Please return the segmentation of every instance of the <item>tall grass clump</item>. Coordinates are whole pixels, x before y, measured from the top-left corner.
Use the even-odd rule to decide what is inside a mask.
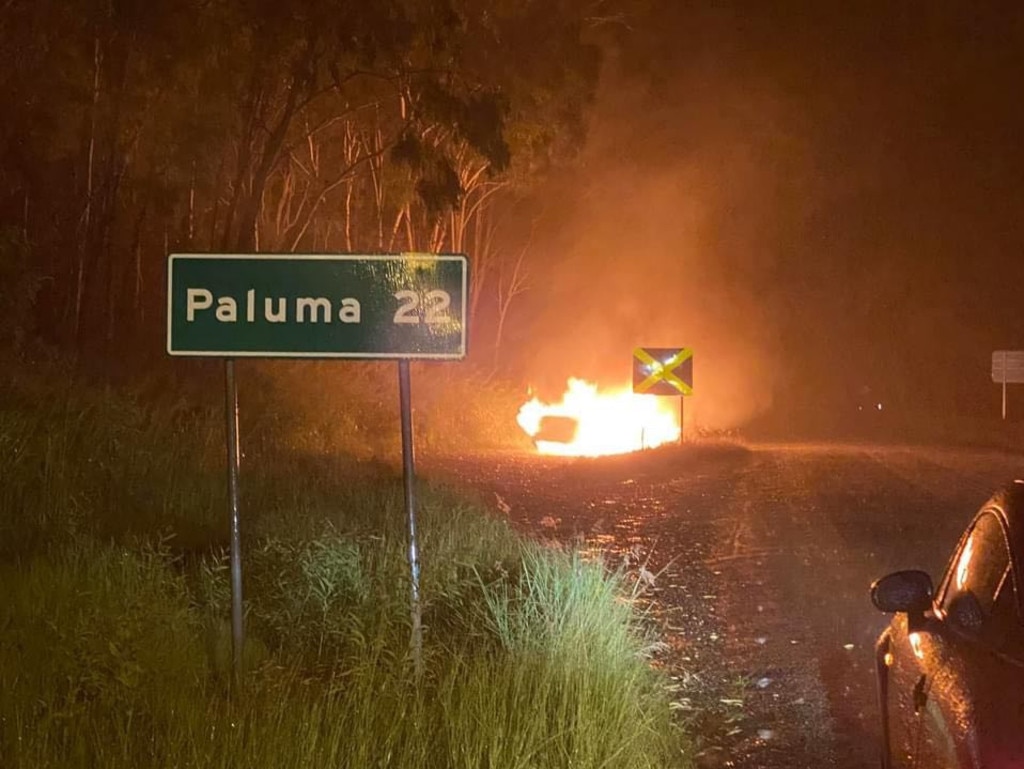
[[[75,545],[0,568],[0,588],[5,599],[0,603],[0,725],[0,763],[4,766],[106,766],[96,757],[108,755],[115,765],[150,766],[152,758],[174,747],[176,723],[204,710],[206,668],[199,623],[182,580],[167,568],[165,555],[148,545],[134,549],[101,545],[84,538]]]
[[[151,547],[129,548],[85,542],[0,569],[2,641],[0,645],[0,765],[17,769],[40,766],[167,767],[480,767],[622,767],[627,769],[674,765],[680,746],[661,681],[644,660],[645,637],[636,625],[618,579],[574,554],[551,555],[527,544],[513,573],[472,579],[478,601],[469,601],[470,583],[455,604],[440,596],[433,612],[457,614],[445,628],[465,631],[458,637],[445,636],[433,624],[426,627],[425,671],[418,679],[409,658],[408,606],[387,573],[373,573],[374,556],[343,548],[339,555],[327,539],[306,551],[289,574],[264,572],[256,557],[251,567],[268,584],[278,577],[279,593],[251,591],[249,634],[263,651],[250,657],[242,691],[233,697],[209,634],[222,614],[212,612],[190,580],[222,580],[218,570],[186,577],[177,558]]]
[[[608,574],[600,562],[585,562],[578,552],[553,552],[531,545],[525,548],[517,577],[495,580],[483,587],[484,624],[499,647],[496,653],[477,656],[466,662],[461,675],[448,680],[441,699],[448,718],[449,765],[509,767],[611,766],[660,767],[673,748],[675,735],[661,679],[645,662],[650,639],[639,624],[621,574]]]

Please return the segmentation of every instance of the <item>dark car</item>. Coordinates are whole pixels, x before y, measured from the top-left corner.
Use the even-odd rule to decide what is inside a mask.
[[[1024,559],[1024,482],[1018,481],[989,499],[966,529],[936,590],[926,572],[913,570],[891,573],[871,585],[871,598],[878,609],[896,614],[878,641],[876,651],[879,701],[882,719],[882,767],[1024,769],[1024,629],[1021,600]]]

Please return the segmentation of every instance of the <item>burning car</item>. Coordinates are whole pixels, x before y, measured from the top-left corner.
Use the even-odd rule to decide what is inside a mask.
[[[561,400],[555,403],[547,403],[535,396],[523,404],[517,416],[518,425],[531,437],[539,453],[569,456],[596,456],[627,453],[678,441],[679,435],[678,399],[634,394],[628,385],[602,390],[597,385],[581,379],[570,378]]]

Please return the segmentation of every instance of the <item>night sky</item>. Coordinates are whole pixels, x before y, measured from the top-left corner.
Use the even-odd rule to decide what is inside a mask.
[[[994,349],[1024,349],[1024,154],[1020,146],[1024,131],[1024,6],[1008,3],[715,3],[700,7],[665,2],[606,66],[580,170],[554,179],[536,204],[542,213],[530,302],[518,316],[514,335],[525,367],[536,380],[553,387],[567,375],[585,375],[611,385],[624,380],[633,345],[695,346],[699,404],[706,421],[737,425],[766,410],[846,412],[862,401],[878,401],[924,420],[949,415],[998,416],[999,389],[989,378]]]

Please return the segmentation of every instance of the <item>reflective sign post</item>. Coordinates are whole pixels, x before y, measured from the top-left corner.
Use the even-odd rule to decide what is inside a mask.
[[[170,254],[167,273],[167,353],[172,356],[213,357],[225,359],[225,384],[228,502],[230,521],[233,669],[235,684],[241,684],[244,640],[239,500],[240,448],[235,358],[281,358],[398,360],[404,477],[411,577],[412,654],[417,674],[422,670],[422,631],[419,558],[414,501],[414,469],[409,359],[460,360],[466,356],[468,293],[468,259],[460,254],[295,255],[291,254]]]
[[[1024,351],[999,350],[992,353],[992,378],[993,382],[1002,384],[1002,419],[1006,420],[1007,404],[1007,383],[1024,383]]]
[[[172,254],[169,258],[167,350],[170,355],[186,356],[283,358],[422,359],[451,360],[465,357],[466,337],[467,259],[462,255],[340,256]]]
[[[689,348],[645,348],[639,347],[634,349],[632,362],[633,374],[633,392],[639,394],[679,396],[679,444],[684,445],[685,415],[685,398],[693,394],[693,350]]]

